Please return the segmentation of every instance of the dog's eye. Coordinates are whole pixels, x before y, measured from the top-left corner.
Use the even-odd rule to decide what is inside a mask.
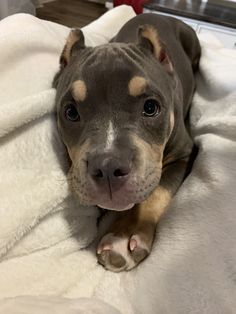
[[[144,104],[143,109],[143,115],[148,117],[152,117],[158,115],[160,112],[161,108],[159,102],[155,99],[147,99]]]
[[[67,105],[65,109],[65,115],[66,119],[71,121],[74,122],[79,121],[79,114],[74,104],[72,103],[71,103]]]

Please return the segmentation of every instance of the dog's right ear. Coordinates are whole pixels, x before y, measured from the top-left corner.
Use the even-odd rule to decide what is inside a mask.
[[[56,75],[53,82],[53,87],[57,88],[59,78],[63,70],[69,63],[72,57],[78,53],[80,49],[85,49],[84,37],[83,32],[79,29],[72,29],[69,34],[67,38],[66,43],[61,54],[60,59],[60,69],[58,73]]]

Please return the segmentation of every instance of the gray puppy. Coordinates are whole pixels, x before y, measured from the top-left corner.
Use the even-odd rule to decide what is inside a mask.
[[[82,203],[122,212],[98,245],[97,254],[99,262],[112,271],[130,270],[134,267],[150,253],[157,223],[184,179],[192,160],[191,156],[193,145],[186,128],[185,122],[192,99],[195,87],[194,72],[198,67],[200,55],[200,45],[195,33],[191,28],[179,20],[154,14],[142,14],[130,20],[110,43],[93,48],[85,46],[82,30],[71,30],[60,59],[61,68],[54,80],[54,85],[57,89],[56,101],[57,105],[58,128],[72,163],[69,174],[72,188]]]

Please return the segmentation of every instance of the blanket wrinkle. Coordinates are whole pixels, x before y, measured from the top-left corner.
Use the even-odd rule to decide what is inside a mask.
[[[108,214],[97,223],[99,215],[97,208],[80,205],[70,191],[66,175],[68,167],[65,148],[58,135],[55,117],[54,91],[50,86],[58,67],[59,57],[69,31],[67,27],[38,19],[29,15],[19,14],[0,21],[1,70],[0,85],[0,280],[0,312],[5,314],[32,313],[36,314],[55,313],[70,314],[74,313],[167,314],[233,314],[236,307],[236,213],[235,209],[236,195],[236,51],[224,48],[216,38],[208,34],[201,35],[202,56],[200,63],[200,72],[197,76],[197,87],[190,114],[190,125],[192,137],[199,148],[199,153],[194,163],[192,171],[179,190],[157,228],[157,235],[151,255],[137,268],[127,273],[112,273],[104,270],[96,261],[96,243],[116,214]],[[84,28],[86,44],[92,46],[106,43],[116,34],[122,25],[135,15],[130,7],[120,6],[108,12],[99,19]]]
[[[9,104],[5,103],[5,105],[0,107],[0,138],[4,136],[13,131],[19,127],[22,127],[32,121],[40,118],[46,114],[50,113],[54,111],[54,104],[53,100],[55,95],[55,89],[51,89],[47,90],[41,92],[34,95],[28,96],[24,98],[19,101],[15,101]],[[17,108],[24,102],[24,107],[19,111],[14,109]],[[31,109],[34,108],[34,110]]]

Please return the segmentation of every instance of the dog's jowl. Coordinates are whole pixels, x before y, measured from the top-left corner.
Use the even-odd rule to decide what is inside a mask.
[[[156,14],[143,14],[134,18],[127,23],[110,43],[92,48],[85,46],[83,33],[79,30],[72,30],[67,40],[60,59],[61,67],[53,82],[57,90],[56,102],[59,131],[68,151],[72,163],[69,175],[72,188],[83,204],[99,206],[106,209],[120,211],[119,216],[108,232],[101,240],[97,250],[98,261],[111,271],[131,270],[150,253],[157,223],[184,179],[190,164],[193,144],[187,132],[185,124],[195,86],[194,73],[197,69],[200,56],[200,48],[198,40],[193,30],[182,22],[173,18],[160,16]]]

